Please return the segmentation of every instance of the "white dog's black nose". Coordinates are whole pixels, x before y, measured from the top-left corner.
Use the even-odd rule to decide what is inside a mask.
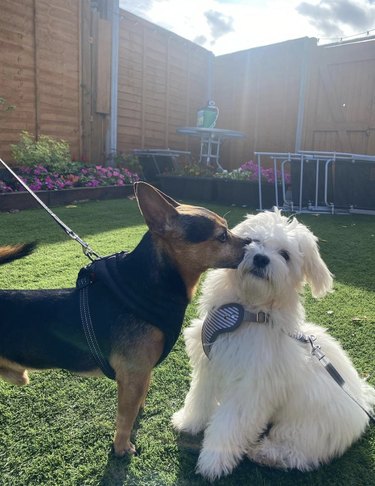
[[[253,264],[258,268],[264,268],[270,263],[270,259],[265,255],[261,254],[255,254],[253,258]]]

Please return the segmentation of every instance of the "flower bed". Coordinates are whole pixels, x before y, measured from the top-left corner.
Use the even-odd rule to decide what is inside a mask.
[[[252,161],[248,161],[233,171],[223,171],[215,174],[211,168],[201,164],[190,164],[171,174],[163,174],[159,176],[161,189],[168,194],[178,199],[190,199],[211,202],[215,201],[220,203],[255,208],[259,208],[259,195],[258,164]],[[262,207],[268,209],[276,204],[275,187],[275,174],[273,168],[261,168]],[[282,195],[281,184],[278,182],[278,204],[282,203]],[[285,177],[286,186],[290,185],[290,175],[286,172]],[[277,181],[281,181],[281,172],[276,173]]]
[[[32,167],[22,167],[14,170],[17,174],[38,196],[47,206],[56,206],[84,200],[96,200],[127,197],[133,193],[132,184],[140,179],[138,175],[125,168],[104,167],[100,165],[88,166],[81,163],[69,163],[61,170],[49,170],[46,166],[39,165]],[[38,207],[38,203],[6,169],[0,171],[0,211],[18,210]]]
[[[243,206],[248,206],[254,208],[259,208],[259,177],[258,179],[259,169],[258,164],[252,161],[248,161],[240,166],[239,168],[229,172],[225,171],[215,174],[215,178],[217,178],[217,199],[227,204]],[[275,185],[275,173],[273,168],[261,168],[262,209],[268,209],[276,204]],[[276,174],[278,183],[277,187],[278,191],[278,202],[282,204],[282,191],[280,182],[281,180],[281,174],[278,170]],[[286,186],[290,184],[290,173],[284,173]]]
[[[125,168],[104,167],[100,165],[92,166],[87,166],[81,163],[71,163],[59,171],[51,169],[42,165],[38,165],[33,167],[21,167],[15,170],[18,176],[34,191],[48,190],[53,191],[82,187],[123,186],[127,184],[132,184],[140,179],[138,175]],[[0,193],[8,193],[25,191],[22,185],[15,180],[13,176],[3,171],[0,183]]]
[[[251,160],[239,166],[239,168],[229,172],[225,170],[222,172],[215,174],[215,177],[223,179],[237,180],[246,181],[258,182],[258,178],[259,170],[258,164]],[[261,182],[269,184],[275,184],[275,173],[273,168],[261,168]],[[286,172],[285,175],[285,182],[288,186],[291,180],[290,174]],[[278,181],[282,180],[281,179],[281,173],[278,169],[276,176]]]

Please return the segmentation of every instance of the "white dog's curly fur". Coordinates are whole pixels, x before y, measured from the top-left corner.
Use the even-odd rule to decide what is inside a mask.
[[[369,421],[365,413],[346,395],[312,354],[310,344],[304,344],[289,335],[297,331],[316,336],[316,341],[344,379],[350,392],[366,410],[371,410],[375,403],[375,390],[359,377],[349,358],[337,341],[327,334],[323,328],[305,321],[304,309],[300,299],[300,292],[307,281],[314,297],[322,297],[332,289],[332,276],[319,253],[316,238],[308,228],[295,219],[289,220],[277,210],[249,216],[233,230],[236,234],[253,239],[238,270],[215,270],[210,272],[204,284],[200,305],[200,319],[195,319],[184,334],[193,372],[191,386],[182,409],[173,415],[172,423],[177,430],[195,434],[204,430],[203,446],[198,459],[197,471],[210,480],[230,473],[244,455],[258,463],[273,467],[311,470],[341,454],[363,433]],[[204,354],[201,341],[201,330],[206,313],[213,308],[231,302],[241,303],[250,312],[264,311],[271,316],[268,324],[244,323],[233,332],[220,335],[211,348],[210,359]]]

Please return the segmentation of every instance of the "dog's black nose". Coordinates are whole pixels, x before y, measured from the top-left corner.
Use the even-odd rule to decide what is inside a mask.
[[[255,266],[259,268],[263,268],[267,266],[269,264],[270,260],[266,255],[258,254],[256,254],[253,258],[253,262]]]

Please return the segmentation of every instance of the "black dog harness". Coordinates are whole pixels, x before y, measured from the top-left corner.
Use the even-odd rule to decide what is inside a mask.
[[[89,299],[89,287],[94,281],[95,275],[91,264],[81,269],[78,275],[76,286],[79,291],[79,303],[81,320],[82,326],[88,347],[98,367],[100,368],[104,375],[113,380],[115,380],[116,376],[114,371],[109,362],[102,352],[99,344],[97,340],[92,321],[90,312]]]
[[[185,312],[188,302],[185,288],[181,282],[173,280],[172,276],[168,275],[160,282],[149,285],[139,266],[139,259],[131,257],[133,253],[122,252],[98,259],[80,270],[77,280],[77,289],[79,290],[80,312],[83,329],[89,349],[97,365],[108,378],[115,379],[115,373],[103,351],[97,338],[99,327],[95,331],[90,312],[89,299],[89,290],[91,286],[98,282],[102,283],[121,304],[124,311],[133,315],[138,319],[159,328],[164,333],[165,341],[163,353],[158,363],[159,364],[166,358],[177,340],[181,330]],[[144,263],[144,273],[149,275],[148,263]],[[169,286],[174,286],[172,292]],[[169,295],[169,300],[164,297]],[[163,281],[167,282],[164,286]]]
[[[242,305],[235,303],[229,303],[213,309],[208,313],[203,323],[201,335],[203,349],[207,357],[210,359],[210,354],[211,348],[220,334],[225,333],[232,332],[239,328],[243,322],[266,324],[270,319],[269,315],[261,311],[257,313],[253,313],[246,311]],[[315,344],[316,338],[314,335],[306,335],[299,331],[292,334],[287,334],[292,338],[302,343],[311,345],[311,354],[318,360],[333,379],[342,389],[366,414],[372,423],[375,423],[375,417],[373,413],[367,410],[354,398],[346,387],[346,383],[344,379],[326,356],[319,345]]]

